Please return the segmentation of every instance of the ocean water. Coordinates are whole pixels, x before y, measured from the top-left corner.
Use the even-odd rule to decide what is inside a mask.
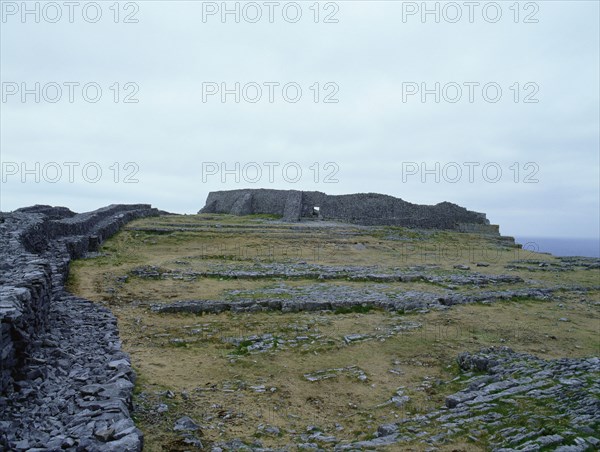
[[[525,237],[519,236],[514,238],[518,244],[522,244],[524,249],[539,252],[545,252],[550,253],[556,256],[583,256],[600,258],[600,238],[560,238],[538,237]]]

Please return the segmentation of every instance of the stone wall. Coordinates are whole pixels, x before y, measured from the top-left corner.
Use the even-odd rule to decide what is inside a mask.
[[[123,359],[123,375],[134,376],[124,354],[108,338],[118,337],[115,318],[105,309],[84,300],[78,300],[63,291],[70,260],[82,256],[87,252],[95,250],[102,241],[115,233],[126,223],[136,218],[159,215],[159,211],[146,204],[133,205],[112,205],[92,212],[76,214],[65,208],[53,208],[49,206],[35,206],[10,213],[0,213],[0,358],[0,411],[19,412],[18,403],[25,403],[22,393],[29,391],[43,393],[45,381],[40,382],[40,387],[32,389],[32,382],[42,374],[54,373],[49,364],[39,369],[40,357],[53,347],[47,337],[62,338],[66,335],[52,330],[59,327],[71,310],[80,305],[89,311],[88,325],[97,321],[102,330],[99,338],[90,337],[98,351],[105,350],[107,360]],[[33,446],[30,440],[21,438],[19,443],[11,443],[15,430],[6,415],[0,421],[0,448],[22,450]],[[105,370],[96,372],[95,381],[101,381],[106,375],[106,384],[113,373],[105,362]],[[71,365],[85,367],[93,360],[83,357],[80,364],[75,354],[70,354]],[[69,344],[55,344],[57,355]],[[137,449],[135,438],[130,437],[128,441],[135,445],[124,450]],[[129,414],[122,413],[118,418],[129,419]],[[141,448],[141,436],[136,432],[138,443]],[[130,400],[131,393],[125,395],[124,401]],[[79,437],[77,441],[85,443],[85,438]],[[72,329],[77,330],[77,319]]]
[[[447,229],[498,235],[498,226],[490,225],[484,213],[474,212],[452,203],[444,202],[434,205],[420,205],[407,202],[401,199],[386,195],[371,193],[340,195],[328,195],[321,192],[309,191],[258,189],[243,189],[239,190],[209,192],[205,207],[199,213],[225,213],[237,215],[260,214],[272,214],[282,216],[285,221],[297,221],[304,218],[315,218],[315,207],[319,207],[318,219],[335,220],[366,225],[391,225],[407,227]]]
[[[238,190],[211,192],[206,200],[206,206],[200,211],[206,213],[228,213],[236,215],[261,214],[270,214],[283,216],[286,211],[286,205],[289,196],[292,202],[297,199],[302,192],[294,191],[259,189],[242,189]],[[292,217],[299,215],[297,206],[293,207],[290,205],[287,210]]]
[[[457,223],[457,229],[461,232],[471,233],[486,234],[499,235],[499,225],[486,224],[468,223]]]

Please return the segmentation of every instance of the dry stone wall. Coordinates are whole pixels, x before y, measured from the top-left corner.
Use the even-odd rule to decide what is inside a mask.
[[[490,225],[484,213],[474,212],[452,203],[444,202],[434,205],[423,205],[413,204],[391,196],[373,193],[366,193],[342,195],[328,195],[322,192],[310,191],[259,189],[243,189],[237,190],[210,192],[205,206],[199,213],[222,213],[238,215],[261,214],[281,215],[284,221],[298,221],[302,219],[316,218],[341,221],[365,225],[384,225],[423,228],[448,229],[466,232],[474,232],[498,235],[498,225]]]
[[[134,375],[127,355],[121,351],[115,317],[108,310],[64,291],[70,260],[95,250],[102,241],[115,233],[126,223],[136,218],[160,215],[160,211],[145,204],[131,205],[111,205],[92,212],[76,214],[65,208],[45,206],[34,206],[9,213],[0,213],[0,382],[0,450],[23,450],[41,448],[76,450],[141,450],[143,437],[131,420],[129,412]]]

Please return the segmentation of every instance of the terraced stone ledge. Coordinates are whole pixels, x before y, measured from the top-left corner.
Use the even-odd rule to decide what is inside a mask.
[[[419,281],[442,285],[461,285],[478,286],[522,283],[524,279],[515,275],[492,275],[475,272],[465,272],[461,274],[437,275],[429,271],[424,271],[420,268],[411,268],[404,270],[387,271],[383,272],[377,266],[333,266],[309,264],[284,264],[275,263],[271,264],[255,264],[250,267],[238,266],[234,264],[229,265],[225,268],[216,268],[205,271],[191,271],[169,270],[153,266],[143,266],[132,270],[131,275],[147,279],[176,279],[191,280],[199,278],[248,279],[305,279],[328,280],[342,280],[362,282],[415,282]]]
[[[286,312],[317,311],[332,311],[356,308],[356,307],[371,308],[402,312],[421,311],[432,309],[441,310],[457,304],[482,303],[490,303],[499,301],[524,298],[540,300],[549,300],[553,289],[525,289],[498,291],[486,291],[470,295],[456,294],[450,294],[442,295],[428,292],[408,291],[402,294],[390,295],[383,293],[374,293],[369,297],[363,297],[364,291],[347,291],[342,293],[342,288],[334,291],[321,290],[323,292],[297,296],[292,299],[284,299],[276,297],[251,298],[234,300],[183,300],[166,304],[162,303],[151,304],[151,308],[154,312],[169,313],[182,312],[198,314],[206,313],[237,312],[279,311]]]

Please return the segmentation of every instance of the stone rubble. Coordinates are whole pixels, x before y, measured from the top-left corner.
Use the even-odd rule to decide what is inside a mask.
[[[237,349],[227,357],[233,358],[237,355],[282,351],[294,348],[302,350],[308,350],[316,346],[321,347],[329,347],[339,343],[335,339],[316,333],[299,335],[294,332],[281,332],[277,334],[267,333],[232,337],[228,336],[220,337],[222,342],[234,345]],[[390,325],[380,327],[378,334],[361,334],[355,333],[342,336],[339,341],[347,346],[365,341],[378,340],[383,340],[403,333],[421,328],[423,324],[413,321],[400,321]],[[186,343],[186,339],[174,338],[171,343]]]
[[[130,415],[132,391],[135,379],[129,360],[121,350],[114,316],[106,309],[100,308],[89,301],[65,294],[58,298],[54,298],[50,308],[47,332],[39,335],[40,348],[35,350],[22,370],[25,378],[14,382],[15,390],[9,395],[0,399],[0,405],[3,415],[0,424],[0,446],[12,450],[25,450],[29,448],[56,449],[71,449],[129,451],[141,451],[142,433],[135,427]]]
[[[374,285],[358,288],[347,285],[335,285],[328,286],[315,284],[301,288],[287,287],[257,290],[250,293],[238,293],[233,296],[215,300],[184,300],[165,303],[150,303],[152,311],[170,313],[174,312],[203,313],[275,311],[289,312],[312,311],[338,311],[375,308],[388,311],[409,312],[428,310],[444,310],[454,305],[477,303],[491,303],[506,300],[524,298],[548,301],[555,292],[579,291],[584,292],[589,289],[578,287],[544,288],[538,287],[498,290],[474,290],[467,293],[448,291],[438,293],[411,290],[391,292],[384,283],[378,287]]]
[[[217,266],[210,270],[202,271],[186,271],[167,269],[154,266],[140,266],[131,271],[132,276],[149,279],[165,279],[192,280],[200,278],[245,279],[272,279],[276,278],[289,279],[344,280],[365,282],[426,282],[443,285],[450,284],[454,285],[477,286],[520,283],[524,282],[521,277],[514,275],[494,275],[471,272],[458,274],[438,275],[431,272],[421,271],[422,267],[415,267],[404,270],[398,269],[392,272],[383,272],[376,266],[333,266],[303,263],[267,263],[254,263],[251,267],[232,263],[225,267]]]
[[[477,353],[462,353],[458,356],[457,361],[465,379],[462,383],[466,388],[447,397],[446,406],[426,414],[406,417],[396,424],[381,425],[375,434],[377,438],[368,442],[339,443],[335,450],[359,450],[385,444],[399,444],[418,439],[433,446],[441,444],[452,438],[468,438],[475,442],[485,435],[493,452],[556,450],[554,451],[596,451],[600,442],[600,357],[546,360],[527,354],[515,352],[506,347],[484,349]],[[541,410],[548,411],[542,415]]]
[[[169,279],[194,280],[202,277],[256,279],[260,278],[275,279],[290,279],[337,280],[371,282],[371,285],[359,288],[348,285],[333,285],[315,284],[300,288],[287,286],[283,284],[276,288],[251,291],[231,291],[229,296],[216,300],[184,300],[167,303],[155,303],[150,307],[156,312],[220,313],[225,311],[238,312],[278,311],[287,312],[338,310],[366,307],[403,312],[446,309],[453,305],[475,303],[488,303],[519,298],[547,300],[556,292],[585,292],[599,287],[584,287],[563,285],[554,287],[537,287],[515,275],[492,275],[462,270],[460,274],[435,275],[436,267],[425,271],[423,266],[383,273],[375,267],[310,265],[305,263],[295,264],[255,264],[250,269],[232,264],[226,268],[200,272],[169,270],[151,266],[136,267],[129,276],[151,279]],[[439,289],[431,292],[413,291],[391,291],[386,283],[420,281],[430,283]],[[518,284],[530,286],[513,289],[498,289],[503,284]],[[465,286],[470,289],[468,293],[461,292],[460,288]],[[487,285],[492,285],[496,290],[484,290]]]
[[[557,262],[549,262],[533,259],[525,259],[515,260],[506,265],[505,268],[509,270],[526,270],[532,272],[559,272],[574,271],[582,269],[587,270],[596,270],[600,269],[600,259],[589,257],[560,257],[556,256]]]
[[[290,432],[290,443],[283,448],[265,448],[259,440],[249,443],[237,439],[212,444],[211,451],[340,450],[359,451],[390,447],[394,450],[402,450],[421,445],[427,450],[433,451],[457,438],[480,446],[485,443],[492,452],[540,451],[549,450],[563,452],[572,451],[589,452],[597,450],[600,445],[600,358],[557,359],[545,360],[529,354],[515,352],[507,347],[491,347],[475,353],[460,353],[457,358],[461,374],[455,379],[463,389],[448,396],[444,406],[424,414],[405,414],[396,422],[379,425],[370,439],[358,441],[343,440],[315,426],[308,426],[305,432]],[[314,382],[355,373],[359,370],[355,365],[344,368],[325,369],[307,374]],[[404,388],[400,387],[392,398],[381,408],[394,403],[398,408],[410,400],[404,393]],[[279,428],[259,423],[258,433],[279,436],[282,432]]]
[[[140,451],[144,438],[131,419],[131,400],[135,376],[127,355],[121,351],[116,320],[110,311],[87,300],[72,296],[64,291],[70,260],[96,250],[103,240],[117,232],[125,223],[139,217],[155,216],[161,213],[147,205],[112,205],[89,213],[75,214],[68,209],[45,206],[34,206],[13,212],[0,214],[0,327],[0,450],[33,450]]]
[[[350,376],[357,379],[362,382],[368,381],[368,378],[364,371],[355,365],[352,365],[347,367],[341,368],[335,368],[323,369],[312,372],[306,373],[305,372],[304,377],[307,381],[314,382],[326,380],[332,378],[337,378],[342,375]]]

